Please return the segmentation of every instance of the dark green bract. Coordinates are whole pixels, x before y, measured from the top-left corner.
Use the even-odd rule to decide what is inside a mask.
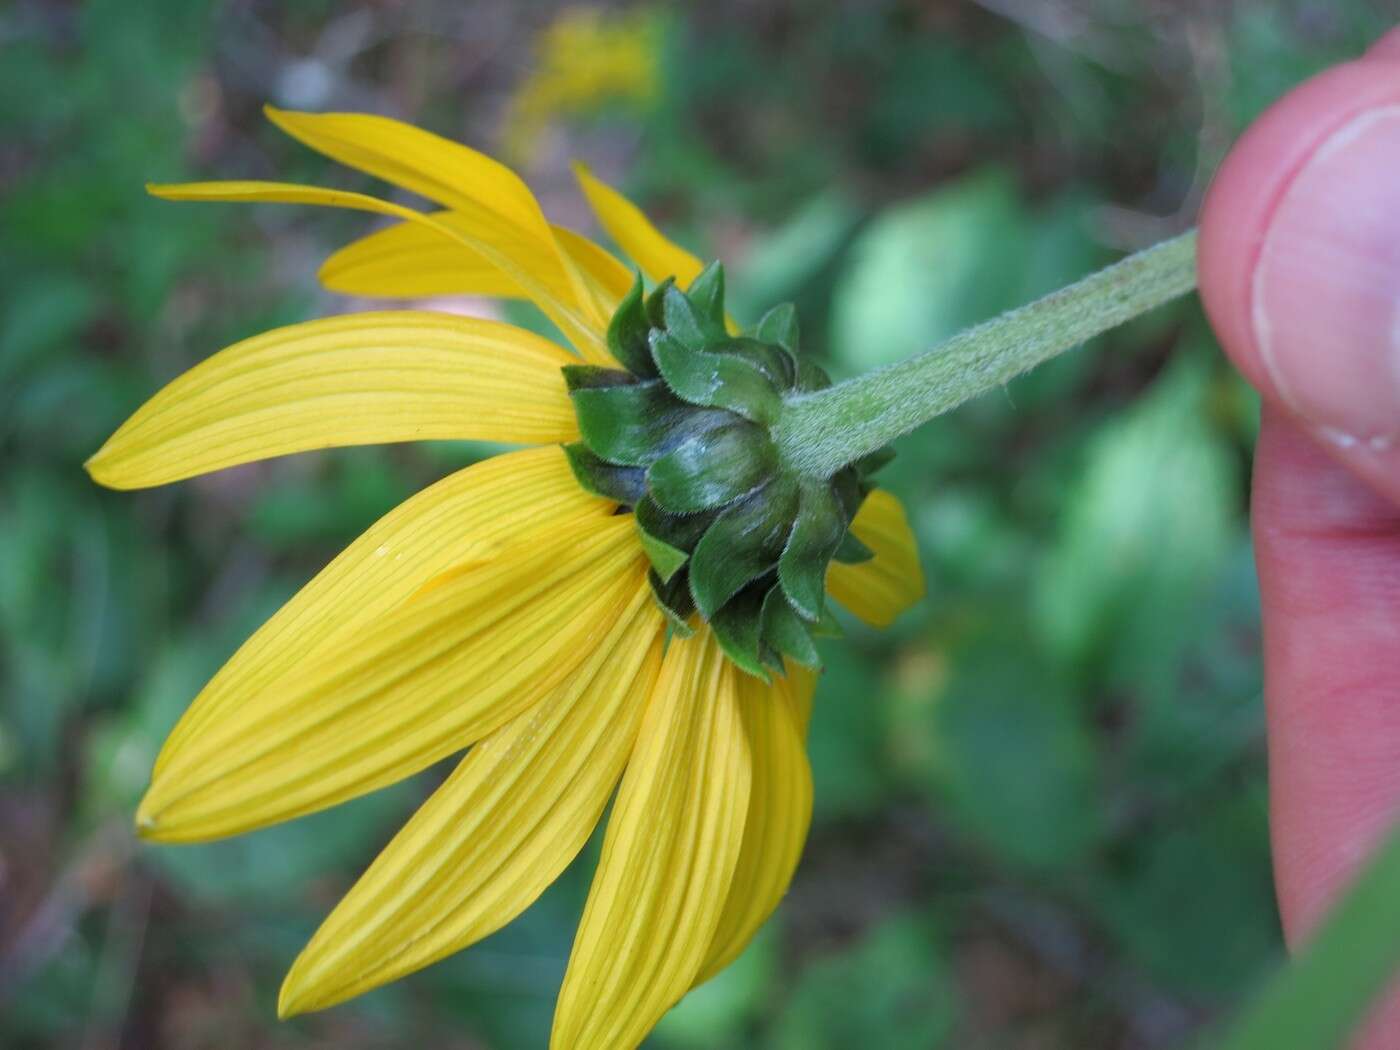
[[[888,452],[870,456],[827,477],[806,476],[781,459],[771,434],[790,399],[831,385],[823,369],[799,357],[796,315],[790,303],[774,308],[748,333],[734,337],[726,328],[723,268],[712,262],[684,293],[669,279],[645,295],[640,276],[610,322],[607,344],[622,369],[578,365],[563,370],[578,417],[582,441],[565,447],[575,474],[583,488],[615,501],[634,514],[641,542],[651,562],[650,581],[656,598],[677,633],[689,635],[695,614],[707,621],[729,657],[745,671],[764,678],[783,669],[783,655],[809,667],[820,664],[813,638],[837,632],[825,602],[825,577],[830,561],[860,562],[872,556],[848,529],[871,485],[865,479],[891,458]]]

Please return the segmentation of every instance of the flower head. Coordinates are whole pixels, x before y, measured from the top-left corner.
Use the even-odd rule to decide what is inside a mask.
[[[533,447],[497,456],[444,478],[391,511],[327,566],[240,648],[196,698],[162,747],[136,821],[144,837],[176,843],[228,836],[322,809],[406,777],[455,752],[467,754],[341,901],[291,967],[278,1007],[284,1015],[326,1007],[418,969],[493,932],[527,908],[581,850],[617,790],[602,852],[555,1014],[554,1047],[633,1047],[686,991],[733,960],[778,903],[795,871],[811,812],[811,780],[803,745],[816,676],[800,664],[824,610],[812,576],[855,614],[882,626],[923,592],[914,546],[899,503],[856,471],[840,482],[786,479],[780,543],[755,556],[740,530],[724,540],[749,566],[713,591],[700,544],[668,531],[689,514],[713,531],[734,506],[786,474],[762,453],[762,429],[735,388],[762,399],[819,379],[795,354],[795,328],[783,310],[739,340],[724,321],[720,274],[662,236],[631,203],[580,168],[581,187],[606,231],[659,290],[651,293],[606,249],[545,219],[529,190],[509,169],[473,150],[380,116],[268,113],[279,126],[313,148],[442,205],[429,214],[365,195],[283,183],[227,182],[151,187],[162,198],[313,203],[377,212],[403,221],[334,253],[320,273],[331,289],[392,297],[451,292],[530,298],[552,319],[572,349],[500,322],[409,310],[343,316],[279,328],[223,349],[158,392],[88,462],[93,478],[117,489],[156,485],[259,459],[324,447],[438,438],[483,439]],[[781,562],[814,498],[827,508],[816,570],[803,563],[802,602],[787,607]],[[662,431],[591,391],[636,390],[664,380],[669,426]],[[705,355],[740,363],[741,381],[683,397]],[[705,340],[687,339],[681,312],[707,310]],[[686,445],[671,428],[707,438],[678,465],[656,467]],[[703,502],[689,511],[662,504],[673,495]]]

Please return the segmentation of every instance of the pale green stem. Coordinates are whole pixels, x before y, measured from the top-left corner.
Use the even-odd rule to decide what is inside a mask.
[[[809,476],[826,477],[938,415],[1099,334],[1195,288],[1196,231],[1192,230],[1128,257],[1050,295],[960,333],[934,349],[910,359],[789,400],[774,431],[780,455],[791,468]]]

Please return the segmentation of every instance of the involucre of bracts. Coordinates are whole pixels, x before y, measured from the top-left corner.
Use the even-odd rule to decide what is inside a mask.
[[[783,459],[771,435],[787,399],[831,385],[825,371],[800,355],[796,313],[789,303],[771,309],[749,332],[737,333],[725,315],[723,267],[713,262],[683,291],[668,279],[646,294],[640,275],[612,318],[607,335],[609,349],[622,368],[572,365],[563,369],[583,438],[565,449],[581,486],[619,503],[621,511],[631,513],[651,563],[650,580],[654,596],[678,634],[689,635],[696,614],[709,623],[728,656],[743,670],[763,678],[782,671],[784,655],[810,667],[820,663],[813,638],[839,632],[825,602],[826,569],[833,560],[857,564],[872,554],[850,531],[850,524],[872,486],[866,479],[892,458],[887,449],[825,477],[805,474]]]

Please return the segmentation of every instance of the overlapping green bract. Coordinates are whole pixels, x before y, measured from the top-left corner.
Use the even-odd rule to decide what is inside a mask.
[[[641,541],[652,564],[650,579],[655,597],[678,633],[689,634],[696,613],[708,622],[731,659],[744,670],[767,679],[770,670],[782,673],[784,655],[810,667],[820,663],[812,638],[837,630],[825,603],[825,575],[832,558],[856,563],[872,556],[848,529],[869,488],[865,478],[889,460],[880,454],[826,477],[803,476],[782,463],[770,434],[790,397],[831,385],[823,369],[798,356],[797,318],[790,303],[774,308],[747,334],[732,336],[726,327],[723,268],[713,262],[683,292],[669,279],[645,295],[640,276],[610,322],[608,344],[621,369],[571,365],[563,370],[579,420],[582,441],[565,448],[582,487],[616,501],[634,514]]]

